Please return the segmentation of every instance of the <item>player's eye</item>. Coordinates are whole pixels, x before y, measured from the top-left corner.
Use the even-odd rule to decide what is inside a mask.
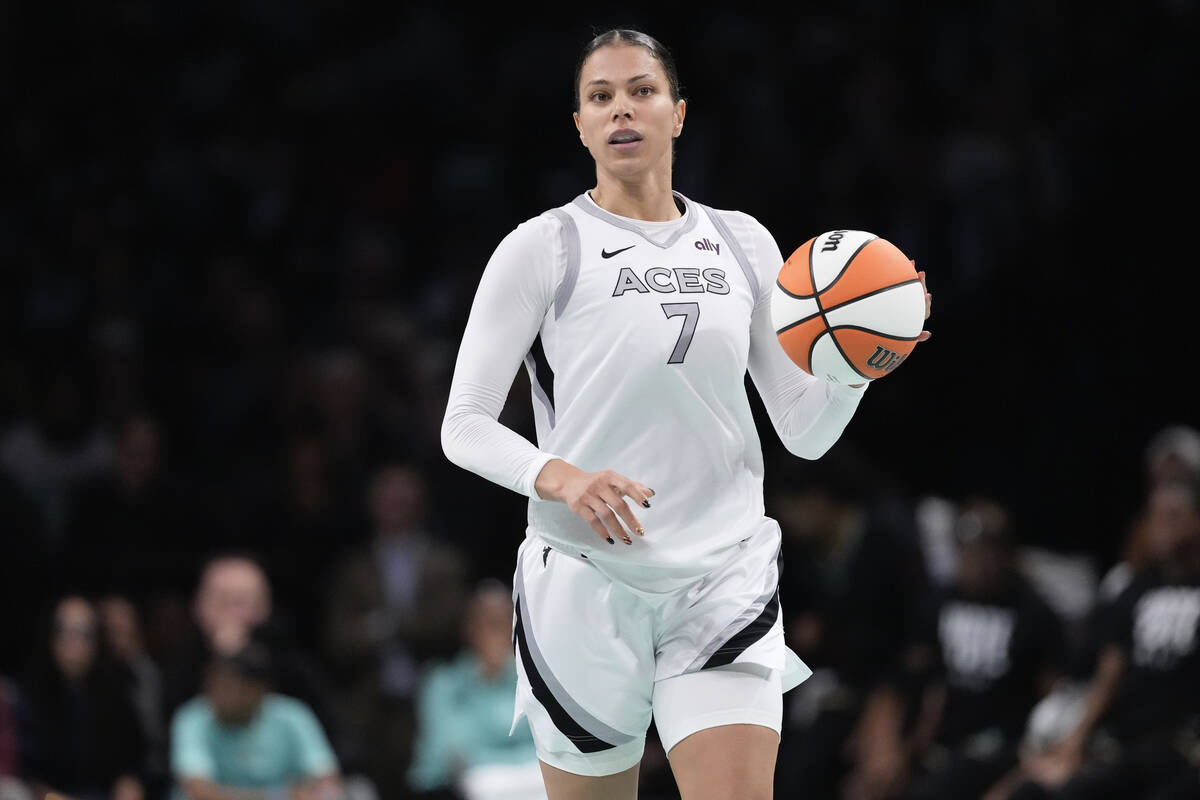
[[[653,95],[654,91],[653,87],[649,86],[640,86],[635,90],[635,94],[639,96],[648,96]]]
[[[594,92],[590,95],[589,94],[589,99],[594,102],[603,102],[608,99],[608,94],[605,92],[600,91]]]

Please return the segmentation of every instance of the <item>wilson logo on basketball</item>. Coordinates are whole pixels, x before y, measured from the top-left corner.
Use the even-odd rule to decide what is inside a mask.
[[[827,240],[822,247],[820,252],[836,251],[842,238],[844,237],[847,231],[841,230],[837,231],[834,231],[829,234]]]
[[[867,360],[866,363],[868,367],[885,372],[890,372],[896,368],[908,356],[898,354],[877,344],[875,351]]]

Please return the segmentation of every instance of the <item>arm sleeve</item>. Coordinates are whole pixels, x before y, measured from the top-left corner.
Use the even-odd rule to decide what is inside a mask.
[[[501,241],[486,266],[477,289],[461,342],[441,430],[442,449],[451,462],[502,486],[538,500],[533,484],[542,467],[555,456],[540,450],[525,438],[497,421],[518,370],[530,348],[553,301],[556,269],[563,246],[560,225],[554,218],[538,217],[521,224]]]
[[[205,741],[205,723],[203,711],[193,704],[185,704],[175,713],[172,719],[170,740],[170,771],[175,780],[181,782],[190,778],[197,778],[211,781],[216,779],[217,775],[215,760]]]
[[[741,243],[758,283],[758,296],[751,323],[748,371],[783,446],[794,455],[811,460],[819,458],[838,440],[854,413],[869,383],[857,388],[830,383],[805,372],[792,362],[779,343],[770,316],[770,304],[773,288],[784,259],[772,235],[754,218],[739,212],[726,215],[726,220]]]

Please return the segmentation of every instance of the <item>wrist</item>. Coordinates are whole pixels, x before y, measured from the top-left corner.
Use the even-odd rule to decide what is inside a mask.
[[[577,469],[561,459],[553,458],[546,463],[539,472],[534,483],[534,490],[542,500],[560,500],[562,496],[562,490],[567,477],[571,471]]]

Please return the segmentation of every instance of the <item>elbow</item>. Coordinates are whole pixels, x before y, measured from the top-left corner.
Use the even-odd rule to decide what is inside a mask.
[[[807,460],[817,460],[824,456],[832,446],[832,442],[814,442],[802,440],[784,440],[784,447],[794,456]]]
[[[440,433],[440,442],[443,453],[448,460],[458,466],[462,466],[464,455],[459,432],[461,428],[461,417],[452,410],[448,410],[442,422]]]

